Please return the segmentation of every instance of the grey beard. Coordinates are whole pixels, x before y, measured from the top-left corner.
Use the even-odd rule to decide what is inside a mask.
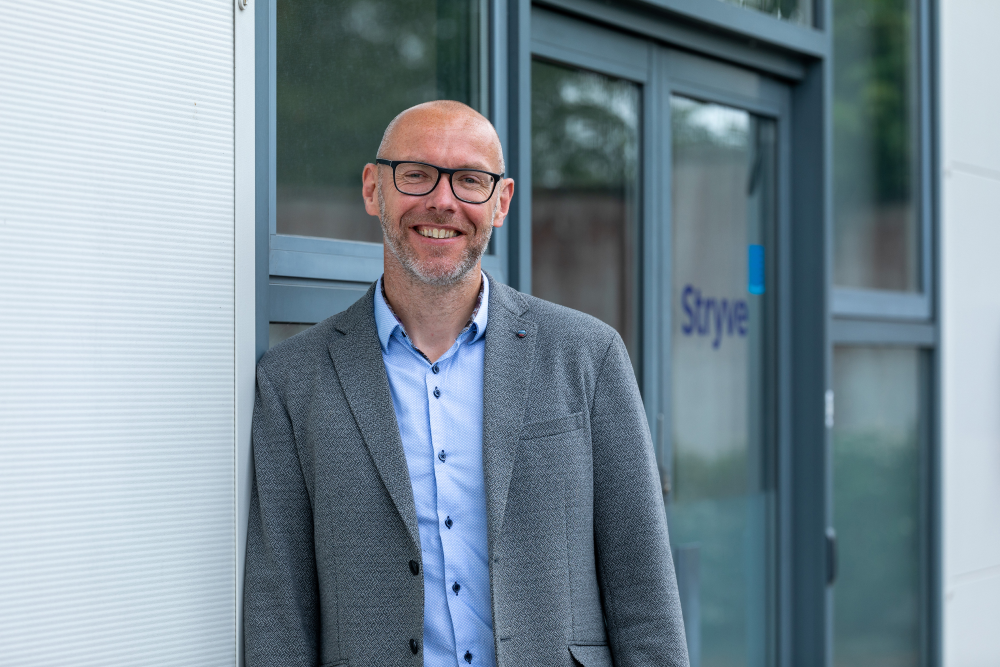
[[[425,284],[440,287],[446,287],[459,283],[477,266],[488,246],[493,230],[492,225],[488,226],[477,242],[470,245],[456,266],[445,273],[422,266],[410,247],[404,243],[399,232],[399,225],[387,220],[385,209],[385,203],[380,183],[376,187],[379,206],[380,218],[385,244],[403,268],[415,279]],[[492,212],[494,218],[500,202],[499,196]]]

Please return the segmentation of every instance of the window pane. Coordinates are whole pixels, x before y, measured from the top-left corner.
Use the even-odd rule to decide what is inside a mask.
[[[536,61],[532,65],[532,291],[536,296],[586,312],[615,327],[625,342],[634,366],[638,369],[637,240],[640,89],[637,84],[595,73]]]
[[[277,233],[376,242],[382,241],[378,220],[365,214],[361,196],[361,173],[364,165],[374,159],[385,126],[401,110],[417,103],[440,98],[460,100],[480,110],[485,109],[484,0],[325,0],[278,0],[277,9]]]
[[[283,323],[271,322],[269,325],[269,349],[289,338],[312,327],[314,324],[298,323]]]
[[[834,185],[835,247],[834,282],[840,287],[920,292],[920,236],[917,197],[917,106],[915,18],[915,0],[833,0],[834,22]]]
[[[772,381],[774,285],[773,277],[775,208],[776,124],[740,109],[675,97],[671,97],[672,163],[672,212],[671,439],[673,467],[668,509],[672,543],[678,550],[678,578],[693,664],[723,667],[773,664],[774,654],[775,489]]]
[[[835,425],[833,430],[834,522],[838,540],[838,576],[834,593],[834,654],[836,667],[903,667],[920,665],[920,602],[921,578],[919,409],[920,405],[920,353],[913,349],[845,347],[834,350]]]
[[[726,2],[756,10],[794,23],[811,26],[813,22],[813,0],[725,0]]]

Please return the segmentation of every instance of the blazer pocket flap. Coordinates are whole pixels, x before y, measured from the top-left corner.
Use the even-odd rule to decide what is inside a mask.
[[[574,660],[583,667],[613,667],[610,649],[608,645],[605,644],[601,645],[570,645],[569,650]]]
[[[554,419],[527,423],[522,426],[520,440],[527,440],[549,436],[572,431],[583,428],[586,423],[584,412],[578,412],[565,416]]]

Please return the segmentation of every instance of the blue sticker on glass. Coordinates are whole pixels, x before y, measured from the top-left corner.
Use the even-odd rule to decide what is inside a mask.
[[[748,289],[749,293],[759,295],[764,293],[765,289],[765,277],[764,246],[756,244],[751,244],[748,248]]]

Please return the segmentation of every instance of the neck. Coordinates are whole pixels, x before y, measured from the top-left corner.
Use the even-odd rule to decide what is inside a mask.
[[[386,299],[401,322],[411,342],[433,362],[437,361],[453,344],[465,326],[475,308],[482,278],[479,264],[457,283],[445,286],[427,285],[392,262],[387,261],[383,277]]]

